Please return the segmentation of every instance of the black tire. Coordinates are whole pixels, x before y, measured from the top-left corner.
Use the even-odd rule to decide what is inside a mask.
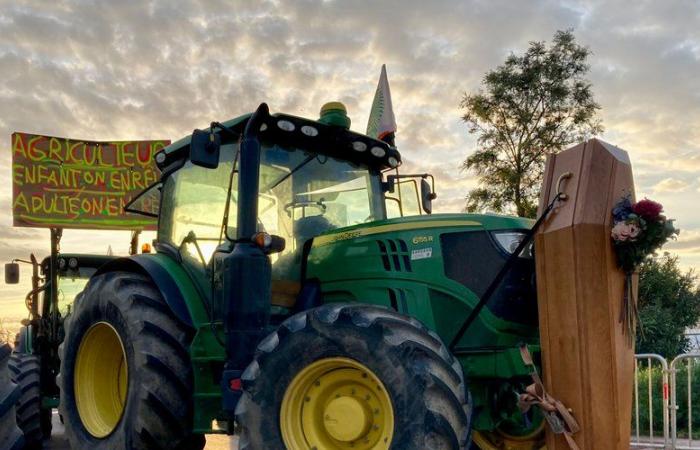
[[[460,364],[450,353],[437,335],[416,320],[381,307],[358,304],[337,304],[322,306],[296,315],[286,320],[277,330],[262,341],[258,347],[254,361],[248,367],[242,376],[244,393],[236,412],[236,418],[241,430],[240,450],[285,450],[280,428],[279,412],[285,392],[291,381],[303,368],[320,359],[331,357],[346,357],[358,361],[370,369],[384,384],[390,396],[394,411],[394,433],[390,448],[398,450],[463,450],[469,445],[472,407]]]
[[[22,353],[12,352],[9,363],[12,379],[19,386],[21,394],[16,404],[17,423],[24,434],[26,449],[40,449],[42,445],[43,434],[41,424],[40,360],[37,356]]]
[[[71,447],[76,449],[107,450],[136,449],[145,450],[201,450],[204,445],[204,436],[192,434],[193,412],[193,372],[187,348],[193,335],[192,331],[177,320],[150,279],[142,275],[125,272],[110,272],[94,276],[76,300],[73,311],[65,323],[65,339],[59,350],[62,365],[58,383],[61,391],[60,413],[65,420],[66,435]],[[81,340],[92,326],[100,322],[106,322],[118,333],[124,349],[128,370],[128,382],[125,405],[120,419],[111,433],[101,438],[94,437],[85,427],[78,412],[74,389],[75,364]]]
[[[11,380],[11,376],[8,364],[12,349],[7,343],[0,345],[0,449],[17,450],[24,448],[25,442],[23,434],[16,422],[16,409],[15,405],[21,394],[20,388]]]

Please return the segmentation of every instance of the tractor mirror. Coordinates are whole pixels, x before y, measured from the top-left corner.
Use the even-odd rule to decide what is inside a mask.
[[[195,165],[207,168],[213,169],[218,167],[221,142],[218,134],[208,131],[195,129],[191,137],[190,148],[190,161]]]
[[[421,197],[422,207],[424,211],[428,214],[432,214],[432,200],[436,199],[436,194],[432,190],[430,183],[423,177],[421,180]]]
[[[19,264],[17,263],[6,263],[5,266],[5,284],[18,284],[20,275]]]

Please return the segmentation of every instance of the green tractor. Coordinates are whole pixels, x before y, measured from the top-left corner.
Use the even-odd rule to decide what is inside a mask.
[[[521,360],[518,345],[524,343],[539,354],[533,255],[521,243],[533,223],[523,219],[493,215],[429,214],[434,196],[429,174],[399,174],[401,155],[392,145],[349,130],[350,121],[342,103],[325,104],[317,121],[284,114],[270,114],[265,103],[252,113],[195,132],[155,155],[162,174],[160,181],[136,198],[127,209],[159,218],[155,254],[116,259],[96,270],[65,321],[65,338],[60,349],[60,409],[72,449],[202,449],[206,433],[238,433],[240,450],[465,449],[474,441],[481,449],[541,449],[543,417],[519,413],[516,396],[529,381],[529,372]],[[147,207],[159,195],[158,209]],[[508,260],[510,270],[496,277]],[[477,309],[488,290],[489,301]]]
[[[29,315],[16,336],[13,349],[8,362],[10,378],[18,387],[18,396],[15,403],[16,420],[24,436],[24,449],[41,448],[42,440],[50,438],[52,426],[52,413],[59,403],[59,390],[56,380],[60,367],[58,348],[64,337],[63,322],[69,314],[75,298],[85,287],[89,279],[99,267],[116,258],[111,256],[58,253],[58,245],[62,233],[60,229],[51,229],[52,247],[55,256],[49,256],[39,262],[32,253],[29,260],[16,260],[5,266],[6,284],[19,283],[19,262],[33,265],[32,288],[25,300]]]

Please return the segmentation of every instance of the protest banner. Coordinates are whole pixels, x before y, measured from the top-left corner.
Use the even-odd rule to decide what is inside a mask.
[[[12,206],[14,226],[107,229],[155,229],[157,219],[126,213],[124,208],[132,198],[159,179],[159,172],[153,156],[171,142],[166,140],[144,141],[118,141],[108,142],[86,141],[16,132],[12,134],[12,172],[13,194]]]

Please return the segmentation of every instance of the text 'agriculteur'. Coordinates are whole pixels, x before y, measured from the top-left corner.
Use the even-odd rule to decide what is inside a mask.
[[[122,229],[152,229],[155,225],[155,219],[147,217],[125,213],[124,208],[134,197],[158,180],[159,172],[153,156],[169,144],[168,140],[97,142],[13,132],[12,139],[13,214],[14,226]]]

